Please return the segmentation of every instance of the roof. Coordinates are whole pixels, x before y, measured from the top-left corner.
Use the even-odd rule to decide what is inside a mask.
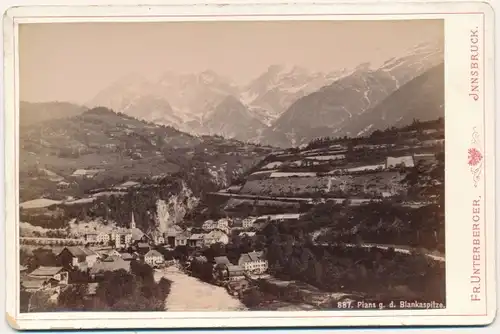
[[[139,243],[138,242],[137,247],[142,248],[148,248],[151,246],[147,243]]]
[[[75,257],[84,257],[92,255],[98,255],[96,252],[91,249],[86,247],[74,246],[68,246],[70,247],[66,247],[62,250],[64,251],[64,249],[67,249],[70,253],[72,255]],[[63,252],[61,251],[62,252],[58,254],[60,254]]]
[[[155,250],[151,250],[144,256],[147,257],[162,257],[163,259],[163,255],[157,251]]]
[[[183,232],[183,230],[180,226],[176,225],[169,227],[166,232],[166,235],[169,236],[176,236],[181,233]]]
[[[121,253],[120,255],[123,260],[130,260],[134,259],[134,256],[132,254],[128,253]]]
[[[203,240],[205,236],[205,234],[194,234],[188,239],[193,240]]]
[[[244,273],[244,269],[240,266],[231,265],[229,266],[228,267],[228,272],[230,276],[236,276],[243,275]]]
[[[140,229],[136,228],[133,228],[129,230],[132,235],[132,239],[135,240],[140,240],[145,235]]]
[[[116,271],[122,269],[129,271],[130,269],[130,262],[124,260],[120,257],[116,256],[111,256],[105,260],[99,261],[94,264],[90,271],[93,274],[101,272],[112,271]]]
[[[186,239],[190,238],[191,234],[190,232],[186,231],[183,232],[178,235],[177,236],[177,237],[182,238],[186,238]]]
[[[256,235],[256,232],[241,232],[240,231],[239,236],[245,236],[252,237]]]
[[[41,266],[39,267],[29,274],[29,276],[46,277],[51,277],[57,274],[63,270],[63,267],[49,267]]]
[[[230,263],[229,259],[225,256],[221,256],[217,257],[214,257],[214,260],[216,264],[230,264]]]
[[[252,262],[262,260],[263,252],[249,252],[251,253],[246,253],[241,255],[239,261],[240,262],[246,263],[247,262]]]
[[[204,236],[207,238],[220,238],[227,235],[227,234],[220,230],[217,229],[213,230]]]
[[[26,279],[22,279],[21,284],[24,288],[29,289],[38,289],[42,287],[46,281],[46,279],[44,278],[24,278]]]

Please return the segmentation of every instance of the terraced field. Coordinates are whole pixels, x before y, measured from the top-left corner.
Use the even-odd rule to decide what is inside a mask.
[[[239,194],[263,195],[268,196],[292,196],[296,197],[305,196],[313,196],[318,194],[335,196],[341,193],[346,193],[350,196],[364,195],[383,196],[389,193],[393,195],[402,192],[404,189],[400,183],[404,176],[397,172],[382,172],[378,173],[359,175],[330,176],[314,177],[291,177],[269,178],[258,180],[250,180],[245,183]]]

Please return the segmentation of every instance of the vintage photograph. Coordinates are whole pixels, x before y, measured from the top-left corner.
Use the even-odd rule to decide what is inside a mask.
[[[298,311],[341,310],[446,309],[445,257],[445,121],[444,19],[342,20],[159,22],[32,23],[19,25],[19,281],[21,313],[52,312]],[[479,150],[468,150],[469,166],[484,158]]]

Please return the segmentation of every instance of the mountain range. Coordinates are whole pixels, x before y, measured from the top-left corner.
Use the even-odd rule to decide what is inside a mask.
[[[407,122],[409,117],[425,120],[430,113],[433,118],[442,116],[444,95],[443,66],[443,49],[440,43],[424,43],[416,46],[405,53],[379,64],[365,63],[351,69],[341,69],[328,72],[314,72],[297,66],[272,65],[265,71],[247,84],[237,85],[227,78],[209,70],[194,74],[164,73],[156,80],[148,80],[137,74],[130,74],[118,80],[100,92],[85,106],[90,107],[103,106],[141,120],[161,125],[171,126],[181,131],[197,135],[218,135],[243,141],[281,147],[298,146],[318,137],[359,136],[375,130],[393,126],[396,122],[402,125]],[[426,107],[411,107],[410,103],[422,103],[417,99],[401,99],[396,96],[417,96],[427,101]],[[392,108],[391,111],[381,111],[380,108]],[[436,88],[428,90],[428,85]]]

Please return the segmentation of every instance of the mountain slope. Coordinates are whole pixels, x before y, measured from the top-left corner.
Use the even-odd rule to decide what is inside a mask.
[[[342,127],[367,109],[381,101],[397,88],[396,83],[389,74],[382,71],[373,71],[361,65],[353,74],[339,80],[328,86],[324,87],[318,91],[298,100],[279,118],[271,129],[267,130],[264,136],[269,132],[280,132],[286,135],[289,143],[272,143],[280,146],[297,145],[304,143],[327,133],[331,136],[341,132]]]
[[[212,112],[215,108],[226,96],[239,94],[237,88],[227,79],[211,71],[205,71],[197,74],[178,74],[170,72],[165,73],[157,80],[148,80],[136,75],[129,75],[117,81],[104,90],[97,94],[95,98],[88,102],[88,106],[103,106],[148,121],[160,124],[173,126],[181,130],[194,132],[188,124],[199,124],[206,114]]]
[[[403,55],[390,59],[378,67],[368,63],[359,65],[352,73],[298,100],[290,106],[286,112],[281,115],[271,128],[265,131],[263,135],[263,143],[278,146],[294,146],[309,142],[313,139],[326,136],[356,136],[358,131],[352,132],[358,129],[357,123],[366,124],[362,120],[365,114],[370,112],[378,104],[391,94],[411,80],[437,65],[443,62],[443,50],[441,44],[420,44],[409,50]]]
[[[228,96],[216,107],[213,113],[209,115],[207,119],[203,123],[204,130],[211,134],[216,134],[228,138],[233,138],[244,141],[249,141],[255,138],[258,133],[266,126],[253,116],[245,106],[236,98],[232,96]]]
[[[184,121],[173,109],[169,103],[169,102],[164,99],[155,96],[147,95],[139,96],[133,99],[128,105],[121,109],[121,112],[132,117],[162,125],[172,126],[176,125],[177,128],[181,128],[181,126]]]
[[[288,67],[280,65],[271,65],[267,70],[243,88],[240,97],[249,107],[252,112],[265,124],[269,125],[274,121],[294,102],[300,98],[332,82],[337,78],[341,76],[344,71],[339,71],[332,73],[314,73],[298,66],[292,67]]]
[[[349,131],[358,135],[366,135],[377,129],[384,129],[388,127],[394,126],[398,127],[410,124],[415,119],[425,121],[444,116],[444,64],[440,64],[402,86],[402,87],[385,99],[371,110],[360,116],[358,120],[349,127]]]
[[[31,125],[48,120],[64,118],[70,117],[81,114],[88,109],[85,107],[66,102],[53,102],[35,103],[20,101],[20,126],[23,127]]]
[[[78,169],[94,169],[99,171],[96,176],[84,182],[85,187],[103,188],[118,184],[127,179],[151,179],[180,173],[189,179],[205,180],[215,186],[223,186],[255,163],[259,158],[268,154],[271,149],[243,143],[239,141],[210,136],[197,137],[184,133],[173,128],[149,123],[101,107],[89,110],[80,115],[70,118],[51,120],[23,128],[20,137],[20,180],[21,199],[30,199],[47,196],[51,198],[67,193],[72,196],[81,195],[82,185],[72,174]],[[62,181],[69,182],[69,190],[56,190],[56,184]],[[189,185],[193,190],[195,185]]]

